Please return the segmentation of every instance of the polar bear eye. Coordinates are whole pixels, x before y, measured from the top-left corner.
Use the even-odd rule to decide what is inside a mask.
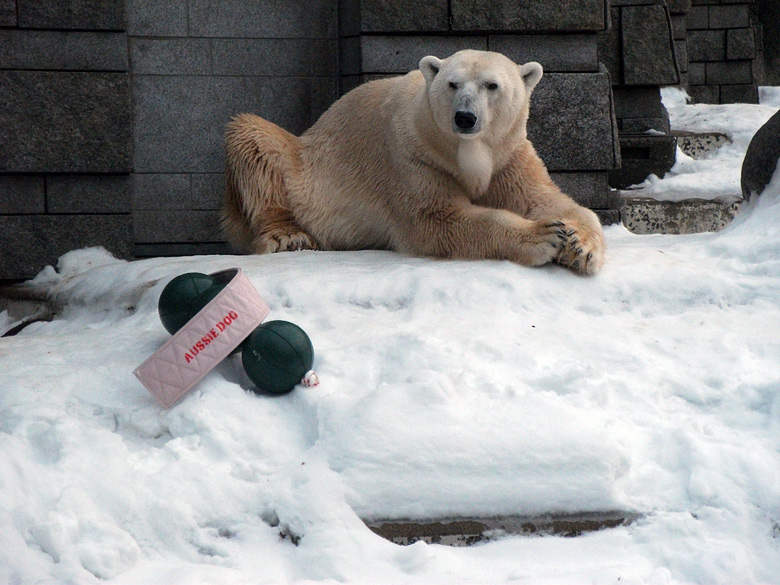
[[[494,82],[487,82],[486,85],[487,89],[491,91],[494,91],[498,89],[498,84]]]
[[[454,82],[450,81],[452,82],[449,82],[449,87],[452,89],[458,89],[458,84]]]

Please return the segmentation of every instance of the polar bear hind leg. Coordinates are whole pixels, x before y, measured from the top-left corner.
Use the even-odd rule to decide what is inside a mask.
[[[281,128],[255,115],[243,114],[234,118],[228,125],[225,137],[226,159],[226,182],[225,205],[222,217],[222,224],[232,245],[239,250],[257,254],[318,248],[316,241],[298,225],[289,207],[286,187],[284,178],[291,161],[298,154],[299,139]]]

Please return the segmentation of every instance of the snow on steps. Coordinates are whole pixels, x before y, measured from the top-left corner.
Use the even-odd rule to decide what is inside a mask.
[[[741,202],[725,203],[716,200],[686,199],[679,201],[664,201],[642,196],[642,189],[618,191],[622,202],[620,210],[621,221],[628,230],[637,234],[687,234],[719,231],[726,227],[738,214]],[[697,133],[680,131],[674,133],[678,140],[678,146],[684,153],[693,158],[700,158],[730,142],[728,137],[720,133]]]

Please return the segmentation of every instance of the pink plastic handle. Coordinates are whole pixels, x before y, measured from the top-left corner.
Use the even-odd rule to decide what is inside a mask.
[[[239,267],[210,274],[219,282],[227,282],[225,288],[174,335],[156,352],[140,365],[133,373],[146,388],[165,408],[169,408],[237,347],[268,315],[271,310]]]

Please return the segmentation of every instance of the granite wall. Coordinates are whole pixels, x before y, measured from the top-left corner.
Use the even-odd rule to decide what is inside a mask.
[[[599,211],[606,222],[618,219],[606,178],[621,163],[609,73],[599,60],[597,35],[611,26],[607,0],[524,2],[504,0],[290,0],[0,0],[0,280],[29,278],[69,249],[100,244],[123,258],[228,252],[217,221],[222,190],[224,158],[222,140],[225,123],[238,112],[255,112],[295,133],[302,133],[343,92],[372,77],[408,72],[426,54],[445,56],[463,47],[501,51],[518,61],[538,60],[547,71],[534,95],[529,133],[558,183],[580,201]]]

